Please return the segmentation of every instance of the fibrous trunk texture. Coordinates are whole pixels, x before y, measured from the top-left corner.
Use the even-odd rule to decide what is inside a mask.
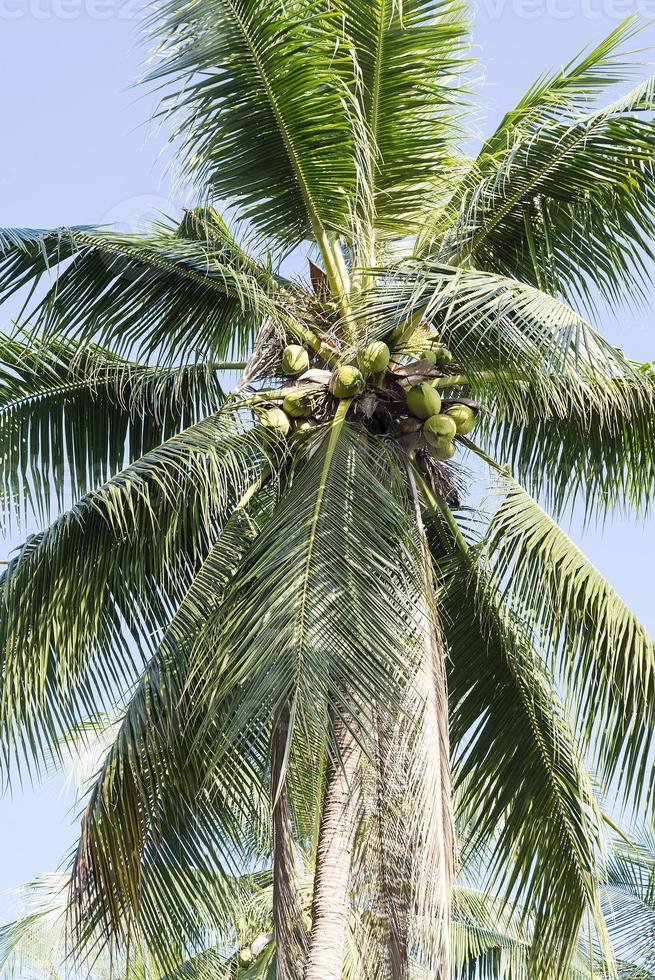
[[[448,704],[445,657],[434,590],[432,560],[422,516],[418,493],[410,464],[408,474],[414,501],[416,519],[421,545],[424,579],[424,651],[416,680],[416,715],[418,726],[410,762],[411,774],[408,784],[412,786],[416,843],[413,900],[417,913],[415,942],[423,962],[438,980],[449,980],[451,953],[450,931],[455,854],[450,759]]]
[[[317,852],[312,911],[312,928],[305,975],[305,980],[341,980],[347,926],[349,881],[357,821],[357,778],[361,749],[348,725],[341,717],[335,717],[333,721],[335,743],[338,749],[337,757],[329,762]]]

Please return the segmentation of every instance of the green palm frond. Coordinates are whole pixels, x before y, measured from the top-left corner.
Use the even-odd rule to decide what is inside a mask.
[[[626,377],[638,393],[640,381],[648,391],[649,379],[618,350],[607,342],[578,312],[564,302],[531,285],[498,274],[460,269],[434,262],[410,261],[386,269],[384,282],[369,291],[355,309],[366,322],[371,335],[378,335],[395,323],[401,351],[414,352],[417,343],[425,345],[425,330],[412,331],[412,325],[429,326],[455,355],[456,375],[462,374],[484,394],[504,413],[512,409],[518,417],[529,412],[530,401],[543,414],[567,408],[574,398],[602,406],[612,396],[611,379]]]
[[[156,980],[163,975],[156,962],[146,951],[133,944],[129,950],[110,953],[105,950],[90,949],[83,951],[71,950],[67,914],[67,902],[70,882],[68,874],[52,873],[42,875],[23,886],[16,892],[16,899],[23,908],[23,914],[14,921],[0,926],[0,977],[4,980]],[[211,963],[215,969],[228,966],[228,957],[221,955],[218,949],[207,949],[198,958],[198,963],[181,958],[169,978],[203,980],[209,973],[199,971],[197,967],[201,961],[207,969]]]
[[[52,231],[8,229],[0,230],[0,301],[29,285],[30,291],[24,323],[47,334],[53,333],[106,345],[119,354],[168,361],[182,356],[194,360],[238,357],[249,350],[260,323],[267,316],[286,321],[277,283],[271,274],[255,265],[228,237],[207,242],[181,238],[175,228],[163,226],[152,230],[147,236],[126,235],[90,228],[64,228]],[[30,297],[41,281],[55,271],[57,277],[44,296],[30,308]]]
[[[79,718],[102,711],[134,678],[135,649],[148,652],[158,631],[165,627],[222,521],[266,461],[266,439],[259,430],[248,432],[235,417],[214,415],[175,436],[82,498],[71,511],[64,513],[47,530],[29,538],[3,574],[0,613],[0,635],[3,672],[0,706],[4,753],[17,741],[28,755],[38,756],[56,740],[57,732],[74,724]]]
[[[655,373],[651,366],[633,363],[631,375],[600,375],[590,396],[577,396],[563,388],[551,402],[538,407],[528,384],[517,382],[515,397],[504,399],[493,421],[482,426],[478,440],[497,460],[509,466],[518,479],[557,515],[580,503],[588,521],[612,511],[649,514],[652,496],[651,490],[655,461],[655,430],[652,424],[655,396]],[[484,403],[488,384],[476,390],[476,397]],[[523,406],[519,405],[522,390]]]
[[[502,884],[504,895],[523,901],[534,926],[531,969],[541,976],[559,977],[573,955],[585,915],[589,909],[606,943],[598,898],[598,851],[601,842],[600,819],[592,788],[564,712],[554,695],[552,681],[525,628],[506,605],[501,604],[483,564],[449,516],[442,530],[451,556],[437,560],[436,571],[442,582],[444,608],[448,617],[449,679],[454,769],[464,812],[469,814],[474,837],[493,842],[488,874]]]
[[[655,843],[652,832],[643,835],[633,844],[621,843],[614,848],[608,858],[606,870],[606,890],[604,896],[604,906],[605,916],[612,930],[618,956],[622,963],[619,973],[620,980],[651,980],[655,973]]]
[[[184,597],[154,657],[142,675],[91,789],[84,813],[82,835],[76,851],[72,882],[75,910],[83,935],[107,929],[129,943],[135,936],[144,940],[162,964],[169,961],[168,943],[174,936],[186,949],[196,947],[209,923],[226,934],[239,913],[242,898],[235,875],[251,862],[261,860],[268,827],[267,805],[266,738],[255,737],[217,768],[211,765],[216,752],[217,724],[202,730],[199,721],[209,705],[198,703],[188,688],[190,654],[207,618],[214,613],[271,503],[257,498],[252,510],[249,493],[233,512]],[[117,802],[108,813],[104,801],[110,798]],[[138,909],[134,907],[133,895],[140,895]]]
[[[624,83],[633,78],[637,67],[624,46],[645,29],[646,23],[639,15],[630,15],[596,46],[584,50],[568,64],[556,70],[545,73],[534,82],[512,110],[506,113],[495,132],[485,141],[479,155],[479,167],[484,168],[487,157],[501,157],[510,150],[518,135],[538,131],[545,123],[560,122],[565,118],[588,111],[611,86]]]
[[[284,704],[291,703],[292,728],[325,729],[326,698],[336,699],[338,712],[357,717],[377,704],[392,712],[402,706],[400,691],[412,674],[412,667],[423,639],[424,620],[408,621],[401,646],[397,629],[398,615],[410,615],[421,592],[420,569],[409,511],[403,509],[403,494],[393,460],[382,442],[365,438],[341,417],[318,436],[319,445],[297,472],[261,535],[253,543],[216,619],[209,621],[197,649],[200,664],[199,689],[237,693],[240,704],[234,711],[234,738],[241,738],[241,726],[260,724]],[[356,590],[362,630],[352,631],[352,590]],[[207,672],[204,649],[221,649],[223,657],[214,656],[215,670]],[[387,569],[385,578],[380,580],[379,568]]]
[[[652,795],[651,755],[655,734],[655,647],[645,629],[596,568],[540,506],[516,482],[505,476],[500,483],[502,498],[491,523],[484,547],[498,590],[538,635],[545,652],[565,678],[567,697],[604,778],[639,798]]]
[[[78,498],[134,460],[156,448],[163,441],[207,415],[215,413],[225,400],[218,374],[219,366],[143,367],[96,346],[56,338],[40,341],[19,337],[0,337],[0,455],[3,459],[1,494],[3,517],[11,519],[12,512],[33,514],[42,522],[48,518],[53,501],[61,509],[66,498]]]
[[[241,216],[263,234],[288,246],[312,236],[324,247],[327,232],[348,233],[352,225],[352,200],[357,196],[357,144],[364,138],[344,76],[353,74],[338,12],[315,0],[262,4],[253,0],[196,0],[187,8],[169,2],[156,14],[152,25],[163,48],[163,61],[149,74],[149,80],[174,86],[164,111],[174,108],[180,116],[177,136],[181,136],[188,173],[214,195],[239,202]]]
[[[632,79],[638,67],[625,47],[646,25],[638,15],[630,15],[595,47],[587,48],[565,66],[541,74],[523,95],[515,107],[505,113],[496,130],[484,140],[477,156],[462,167],[462,176],[457,179],[446,207],[429,215],[419,233],[415,254],[424,256],[442,239],[444,234],[457,218],[458,211],[481,180],[497,169],[519,138],[535,132],[546,124],[569,120],[594,108],[597,101],[610,87]]]
[[[549,291],[590,301],[590,283],[608,299],[616,302],[630,286],[642,290],[648,280],[645,258],[650,256],[654,230],[652,178],[655,155],[651,125],[645,115],[654,108],[654,79],[649,79],[607,107],[567,121],[548,123],[516,141],[466,197],[457,222],[433,252],[443,260],[513,276]]]
[[[370,164],[374,228],[382,238],[399,239],[414,232],[435,200],[446,191],[446,182],[439,175],[452,164],[458,132],[454,115],[466,62],[468,24],[465,5],[458,0],[413,0],[399,4],[391,0],[339,0],[336,6],[343,13],[348,40],[354,49],[358,96],[362,106],[362,115],[369,131],[373,159]]]

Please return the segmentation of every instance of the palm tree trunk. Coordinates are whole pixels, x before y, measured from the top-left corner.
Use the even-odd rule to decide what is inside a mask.
[[[418,674],[416,688],[418,727],[412,762],[413,804],[418,821],[415,827],[417,835],[414,899],[419,918],[418,926],[422,958],[439,980],[450,978],[451,942],[450,936],[455,852],[451,779],[447,685],[444,650],[438,622],[438,612],[434,592],[432,560],[424,524],[412,465],[408,461],[407,472],[413,499],[422,552],[425,605],[423,630],[425,637],[425,650]]]
[[[378,860],[379,890],[378,901],[381,914],[387,919],[386,951],[391,980],[405,980],[407,975],[409,910],[411,897],[404,851],[399,849],[395,835],[387,832],[386,825],[390,808],[392,820],[396,815],[395,807],[399,802],[390,785],[388,769],[389,754],[393,752],[394,743],[382,718],[378,716],[376,748],[377,762],[376,770],[377,792],[376,811],[379,855]]]
[[[312,928],[305,976],[305,980],[341,980],[348,916],[348,893],[351,864],[357,821],[357,803],[356,782],[361,750],[351,730],[341,717],[334,717],[333,730],[339,757],[329,762],[317,851],[312,912]]]

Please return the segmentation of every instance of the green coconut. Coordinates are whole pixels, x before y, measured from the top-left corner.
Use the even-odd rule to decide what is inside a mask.
[[[334,370],[329,384],[329,389],[332,395],[339,399],[344,399],[356,397],[362,393],[365,387],[365,380],[360,370],[356,367],[349,365],[344,365]]]
[[[252,951],[249,947],[245,947],[240,950],[238,954],[238,961],[240,966],[246,967],[252,964],[254,959]]]
[[[297,423],[294,431],[301,434],[305,435],[311,432],[315,429],[317,424],[314,420],[305,418],[301,421]]]
[[[456,447],[455,443],[451,441],[438,446],[430,446],[430,454],[439,461],[446,461],[452,458],[456,451]]]
[[[477,415],[475,411],[467,405],[459,403],[448,408],[445,414],[452,418],[455,422],[458,435],[466,435],[475,427],[477,419]]]
[[[385,371],[388,366],[390,358],[390,350],[386,343],[382,341],[375,341],[368,345],[359,358],[359,368],[364,376],[375,374]]]
[[[294,418],[301,418],[311,416],[313,409],[313,400],[311,395],[306,392],[299,391],[291,393],[285,397],[282,406],[285,413]]]
[[[426,360],[435,365],[436,365],[437,361],[437,355],[435,350],[430,347],[423,351],[420,356],[422,360]]]
[[[409,410],[416,417],[424,420],[428,419],[432,416],[438,415],[441,409],[441,396],[427,381],[419,384],[412,386],[407,393],[406,399]]]
[[[456,422],[446,414],[437,414],[427,419],[423,426],[423,434],[426,441],[429,445],[435,448],[440,448],[451,442],[457,433]]]
[[[309,366],[309,356],[306,350],[302,346],[293,344],[285,347],[282,356],[282,370],[285,375],[292,376],[297,376],[308,370]]]
[[[283,435],[287,435],[290,429],[290,422],[288,416],[279,408],[271,408],[265,410],[260,413],[259,420],[261,425],[269,429],[277,431]]]
[[[435,357],[435,364],[441,368],[446,368],[453,362],[453,353],[447,348],[442,346],[434,349]]]

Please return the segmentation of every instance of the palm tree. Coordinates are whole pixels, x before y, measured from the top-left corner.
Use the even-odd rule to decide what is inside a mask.
[[[113,961],[104,951],[87,959],[73,956],[67,937],[69,875],[63,874],[43,875],[19,889],[17,895],[24,909],[22,916],[0,927],[0,977],[4,980],[61,980],[79,977],[88,980],[151,980],[159,975],[146,950],[137,946]],[[584,936],[562,980],[592,980],[616,975],[621,980],[653,980],[655,912],[653,894],[655,859],[649,837],[638,844],[622,844],[612,851],[602,881],[603,911],[610,930],[613,948],[620,954],[614,975],[610,964],[589,947],[588,936]],[[453,947],[453,976],[460,980],[486,978],[494,980],[529,980],[532,938],[525,909],[508,910],[501,900],[468,879],[467,869],[461,869],[462,880],[454,887],[451,932]],[[209,980],[219,974],[235,980],[264,980],[274,974],[275,955],[273,899],[273,878],[270,870],[251,879],[250,896],[232,925],[237,948],[230,949],[219,934],[202,951],[182,961],[165,975],[168,980]],[[310,869],[301,879],[302,906],[308,914],[311,902],[312,878]],[[357,927],[348,929],[346,944],[353,959],[357,956]],[[419,964],[412,963],[410,976],[426,977]]]
[[[619,506],[645,512],[655,483],[655,371],[611,346],[589,323],[599,298],[611,304],[647,289],[655,224],[655,78],[597,108],[607,89],[630,79],[635,68],[624,50],[639,25],[631,19],[563,69],[541,77],[473,157],[466,152],[470,55],[465,10],[458,0],[198,0],[167,2],[151,20],[157,47],[149,80],[164,89],[163,111],[174,119],[184,174],[198,189],[200,205],[138,237],[89,227],[1,232],[0,296],[26,295],[15,336],[2,339],[0,426],[5,510],[10,520],[36,517],[41,527],[11,559],[3,575],[1,728],[4,758],[37,773],[66,730],[119,703],[123,717],[89,792],[72,867],[71,898],[76,940],[146,947],[159,973],[200,949],[244,899],[242,882],[272,861],[276,973],[279,978],[407,977],[413,962],[428,976],[448,977],[454,868],[453,784],[472,836],[489,850],[489,883],[530,918],[530,976],[563,977],[586,930],[609,958],[598,873],[605,821],[588,768],[637,806],[652,798],[655,660],[647,632],[555,521],[578,503],[592,520]],[[488,478],[492,498],[485,508],[464,503],[470,476]],[[303,915],[301,854],[313,867],[311,922]],[[241,371],[228,394],[225,371]]]

